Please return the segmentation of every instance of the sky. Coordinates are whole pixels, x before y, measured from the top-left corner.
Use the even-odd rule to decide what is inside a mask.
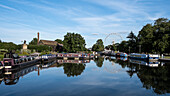
[[[170,14],[170,10],[169,6],[170,4],[170,0],[0,0],[0,40],[7,42],[13,42],[17,44],[21,44],[25,39],[29,43],[33,38],[37,37],[37,32],[41,33],[40,34],[40,39],[48,40],[63,39],[67,32],[71,32],[78,33],[82,35],[86,41],[86,46],[87,48],[91,47],[95,42],[96,44],[97,39],[102,39],[105,45],[111,44],[112,41],[116,42],[120,42],[123,40],[127,40],[127,35],[132,31],[137,35],[140,30],[148,23],[153,24],[155,19],[162,18],[169,18]]]

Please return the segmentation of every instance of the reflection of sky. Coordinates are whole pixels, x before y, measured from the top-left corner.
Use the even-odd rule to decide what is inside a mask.
[[[59,68],[55,67],[47,69],[41,70],[40,72],[40,76],[38,76],[38,72],[36,71],[30,73],[22,78],[21,76],[20,79],[18,83],[14,85],[10,86],[4,85],[4,83],[0,84],[1,95],[5,96],[10,95],[15,96],[13,95],[22,96],[26,95],[33,96],[31,95],[40,96],[52,95],[61,96],[66,95],[87,96],[91,95],[92,96],[96,96],[94,95],[100,96],[107,95],[111,96],[115,95],[122,96],[126,95],[129,96],[136,95],[141,96],[146,95],[150,96],[155,94],[150,90],[146,90],[145,88],[142,88],[142,84],[136,75],[135,73],[131,79],[128,75],[126,71],[126,68],[118,72],[112,73],[104,68],[106,67],[111,69],[108,70],[118,70],[122,67],[121,66],[115,63],[112,67],[112,63],[108,61],[104,61],[103,65],[101,68],[97,67],[93,60],[88,64],[86,64],[86,67],[82,74],[78,76],[72,77],[67,77],[67,76],[64,72],[63,67],[59,67]]]

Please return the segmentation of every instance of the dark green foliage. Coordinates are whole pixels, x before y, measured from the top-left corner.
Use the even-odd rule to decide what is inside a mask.
[[[129,44],[128,46],[129,42],[127,41],[123,41],[119,44],[119,48],[118,46],[120,52],[124,52],[128,53],[129,52],[128,48],[129,50]]]
[[[58,43],[63,44],[63,41],[60,39],[59,39],[54,40]]]
[[[84,51],[85,49],[85,44],[86,46],[85,41],[85,40],[80,34],[76,33],[77,34],[73,33],[67,33],[64,37],[63,43],[65,51],[68,52],[73,52]]]
[[[99,57],[97,59],[96,57],[94,61],[98,67],[102,67],[104,59],[105,58]]]
[[[37,45],[38,39],[37,38],[33,38],[33,39],[30,43],[29,41],[29,45]]]
[[[14,50],[21,49],[20,46],[19,44],[19,46],[11,42],[1,42],[0,45],[0,49],[7,49],[8,51],[11,50],[11,51]]]
[[[167,18],[160,18],[156,20],[155,21],[154,25],[150,24],[145,25],[139,32],[138,36],[136,37],[132,31],[131,33],[126,37],[130,39],[125,43],[125,41],[122,41],[120,46],[122,46],[118,49],[124,52],[127,52],[127,49],[131,49],[129,50],[132,54],[132,52],[139,52],[140,47],[141,48],[141,52],[150,53],[170,53],[170,22]],[[125,50],[122,50],[123,49]]]
[[[30,45],[29,44],[28,49],[33,50],[35,50],[39,52],[47,52],[51,50],[52,50],[52,48],[46,45]]]
[[[92,47],[92,51],[97,51],[95,52],[102,51],[104,50],[104,47],[102,39],[98,39],[96,43],[96,45],[95,43]]]
[[[126,37],[129,38],[128,44],[129,48],[129,51],[132,53],[137,52],[137,45],[138,41],[137,43],[137,38],[135,34],[131,31],[129,35]]]
[[[105,47],[105,49],[110,50],[112,50],[116,51],[116,47],[114,43],[113,45],[109,45]]]

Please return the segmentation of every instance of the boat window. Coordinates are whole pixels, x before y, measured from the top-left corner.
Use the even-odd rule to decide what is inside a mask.
[[[4,57],[5,58],[10,58],[10,55],[9,54],[5,54]]]
[[[15,58],[19,58],[18,54],[13,54],[14,59]]]

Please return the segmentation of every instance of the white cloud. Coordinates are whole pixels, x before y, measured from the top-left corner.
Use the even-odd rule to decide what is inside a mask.
[[[0,4],[0,7],[14,11],[19,11],[17,9],[4,5]]]

